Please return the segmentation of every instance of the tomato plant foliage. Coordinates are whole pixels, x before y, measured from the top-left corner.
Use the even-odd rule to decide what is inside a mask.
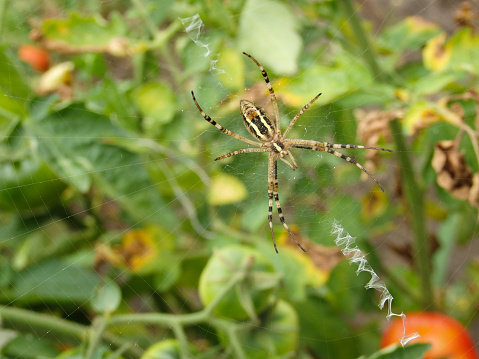
[[[0,338],[0,356],[66,358],[157,357],[240,358],[422,358],[429,348],[425,344],[378,349],[387,309],[379,314],[378,298],[363,288],[370,278],[358,274],[334,243],[332,223],[339,223],[355,240],[394,297],[394,312],[434,309],[473,327],[477,320],[479,268],[476,261],[461,257],[461,267],[455,268],[454,253],[462,248],[472,259],[479,203],[478,62],[477,8],[468,3],[440,15],[455,26],[417,16],[395,18],[390,11],[377,23],[355,0],[286,2],[277,0],[179,1],[83,2],[54,0],[29,6],[20,1],[1,6],[0,87]],[[256,65],[241,55],[245,50],[264,66],[274,87],[283,129],[294,115],[318,93],[323,92],[290,132],[291,137],[338,143],[354,143],[393,149],[394,154],[354,151],[355,158],[385,186],[384,193],[362,179],[359,169],[331,154],[305,151],[296,157],[299,167],[294,172],[278,164],[279,194],[289,225],[308,253],[299,252],[279,221],[273,224],[280,254],[274,253],[268,221],[267,164],[265,153],[246,154],[214,162],[215,158],[244,147],[205,121],[189,96],[193,89],[204,111],[224,127],[244,135],[239,112],[239,99],[250,99],[270,111],[267,87]],[[434,1],[423,6],[433,10]]]

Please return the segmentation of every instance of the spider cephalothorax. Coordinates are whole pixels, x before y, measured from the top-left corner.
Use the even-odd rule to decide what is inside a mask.
[[[248,131],[257,141],[246,138],[223,127],[207,116],[198,103],[192,90],[192,97],[199,111],[205,119],[225,134],[257,147],[243,149],[228,153],[215,159],[218,160],[243,153],[264,152],[269,152],[268,171],[268,193],[269,203],[268,220],[275,250],[278,252],[274,236],[272,220],[272,207],[274,198],[280,220],[285,228],[300,248],[306,251],[297,240],[285,222],[278,195],[277,162],[278,158],[284,162],[294,171],[298,166],[290,150],[294,148],[308,149],[318,151],[325,151],[343,159],[357,166],[378,184],[382,191],[384,190],[377,180],[362,166],[353,159],[334,150],[336,148],[353,148],[378,150],[392,152],[392,150],[376,147],[348,144],[333,144],[326,142],[320,142],[312,140],[290,139],[285,138],[297,120],[321,94],[316,96],[300,110],[290,122],[284,133],[281,133],[279,113],[275,94],[265,70],[251,55],[243,53],[255,62],[260,69],[269,91],[273,109],[273,121],[269,118],[263,108],[247,100],[241,100],[240,108],[244,124]]]

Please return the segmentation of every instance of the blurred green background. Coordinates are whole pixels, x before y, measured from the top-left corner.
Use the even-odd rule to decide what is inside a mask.
[[[285,2],[260,0],[202,1],[141,0],[103,1],[0,1],[0,302],[0,356],[7,358],[382,358],[422,358],[428,345],[394,346],[378,352],[389,313],[438,311],[458,320],[479,341],[479,270],[477,236],[477,209],[479,205],[479,98],[477,85],[479,50],[477,3],[428,1],[420,4],[347,0]],[[287,137],[389,148],[393,153],[346,149],[341,152],[356,159],[381,182],[385,192],[355,166],[329,154],[298,149],[293,152],[299,168],[294,172],[280,161],[278,165],[279,195],[287,223],[308,253],[301,253],[284,229],[274,208],[272,220],[280,254],[275,254],[268,225],[267,154],[243,154],[215,162],[214,158],[249,146],[222,133],[202,118],[191,97],[192,89],[204,111],[223,126],[248,138],[238,106],[241,99],[253,101],[272,113],[268,91],[258,67],[241,52],[253,55],[265,68],[275,90],[283,129],[300,109],[321,91],[322,95],[300,118]],[[390,291],[365,289],[371,278],[371,268]],[[446,334],[433,326],[444,343],[462,343],[459,332]],[[368,264],[340,251],[358,247]],[[472,343],[457,345],[472,358],[478,358]],[[335,228],[352,242],[337,244]],[[395,301],[378,308],[389,291]]]

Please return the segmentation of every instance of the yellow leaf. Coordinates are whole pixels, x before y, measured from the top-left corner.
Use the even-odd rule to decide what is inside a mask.
[[[446,33],[442,32],[427,42],[427,43],[423,50],[422,54],[425,67],[433,71],[439,71],[445,68],[448,64],[451,57],[452,50],[450,46],[445,44],[446,40]]]
[[[152,232],[147,229],[130,230],[124,235],[122,245],[120,251],[128,268],[134,272],[140,272],[152,262],[157,256],[158,249],[153,238]]]
[[[219,57],[218,63],[217,76],[222,85],[229,89],[234,91],[238,91],[243,85],[244,73],[244,57],[239,51],[228,48],[222,51]]]
[[[387,198],[386,194],[381,191],[378,187],[373,187],[372,192],[362,196],[361,201],[362,206],[361,215],[364,221],[370,222],[378,217],[384,213],[389,203],[389,199]]]
[[[454,111],[447,107],[447,99],[442,99],[435,103],[431,103],[424,101],[420,101],[412,105],[408,110],[404,117],[404,126],[406,129],[408,134],[413,134],[419,130],[427,127],[437,122],[443,121],[448,122],[456,126],[460,126],[461,120],[460,116]]]
[[[222,205],[234,203],[239,202],[246,198],[247,194],[247,191],[243,183],[235,177],[231,175],[225,174],[220,174],[212,179],[209,193],[208,198],[208,202],[212,205]]]

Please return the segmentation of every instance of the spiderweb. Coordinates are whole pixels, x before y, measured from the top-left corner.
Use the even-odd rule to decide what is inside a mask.
[[[366,289],[375,289],[380,296],[368,300],[388,309],[386,313],[367,311],[376,327],[364,325],[361,331],[338,331],[339,337],[328,337],[328,325],[318,327],[322,334],[319,340],[299,331],[300,341],[324,350],[328,358],[336,355],[334,342],[344,340],[347,344],[366,337],[368,353],[377,350],[377,340],[386,318],[398,316],[405,322],[401,345],[416,337],[407,330],[407,321],[402,308],[408,302],[393,303],[393,296],[376,272],[375,262],[368,262],[369,255],[391,256],[388,245],[407,225],[407,216],[399,217],[394,224],[396,231],[384,232],[372,241],[374,249],[366,243],[371,234],[360,218],[364,207],[374,208],[380,201],[386,207],[394,205],[392,195],[383,197],[370,181],[358,181],[361,171],[329,154],[304,151],[294,155],[300,167],[294,172],[279,163],[279,195],[287,223],[308,247],[308,259],[313,279],[303,270],[284,264],[292,251],[274,208],[273,219],[281,255],[275,257],[267,222],[267,163],[265,154],[246,154],[222,163],[213,163],[215,157],[248,146],[221,133],[203,120],[189,96],[191,88],[205,112],[225,127],[248,138],[240,119],[239,99],[252,99],[272,114],[265,85],[258,68],[240,55],[241,67],[229,65],[228,56],[245,51],[255,56],[267,70],[278,97],[283,128],[305,103],[294,104],[287,81],[298,81],[323,93],[324,103],[309,110],[298,120],[290,137],[342,143],[357,136],[353,112],[367,106],[368,101],[349,102],[348,92],[334,99],[343,102],[341,107],[329,104],[328,82],[307,84],[301,69],[314,65],[299,58],[297,69],[280,56],[275,63],[261,61],[268,47],[258,33],[258,44],[239,38],[241,52],[204,24],[209,15],[175,8],[180,36],[176,50],[160,50],[159,56],[145,60],[141,79],[131,80],[136,65],[108,53],[103,64],[97,55],[83,58],[76,67],[85,69],[87,61],[99,79],[111,66],[115,72],[94,96],[86,90],[90,99],[85,105],[75,104],[64,108],[42,94],[35,99],[15,92],[2,93],[7,100],[35,101],[33,119],[53,106],[58,116],[48,122],[33,126],[34,136],[17,123],[18,129],[4,137],[5,158],[25,158],[16,148],[27,148],[32,156],[55,162],[58,151],[75,151],[68,162],[59,162],[52,169],[59,177],[28,178],[21,183],[20,167],[11,168],[18,185],[9,184],[2,191],[10,196],[14,189],[21,190],[11,200],[20,202],[0,214],[3,282],[2,306],[24,308],[86,325],[92,312],[108,314],[120,310],[139,312],[197,312],[202,308],[193,289],[198,283],[197,271],[204,266],[202,252],[234,242],[255,246],[285,272],[288,293],[282,295],[292,301],[311,295],[301,283],[321,283],[314,290],[316,308],[295,308],[301,321],[322,312],[328,319],[328,295],[320,292],[331,270],[344,259],[337,256],[340,250],[352,265],[336,276],[348,279],[340,290],[368,301]],[[108,21],[115,23],[111,10],[116,8],[116,2],[106,1],[85,5],[75,2],[57,3],[51,8],[38,2],[18,1],[3,9],[4,42],[12,46],[28,42],[28,32],[43,17],[67,16],[70,11],[109,15]],[[154,339],[148,334],[145,326],[114,326],[118,338],[132,330],[137,330],[138,346],[146,348],[153,342],[175,336],[205,347],[214,354],[213,335],[228,341],[228,335],[217,331],[208,324],[199,324],[184,333],[168,326],[156,329]],[[61,332],[61,323],[53,323],[35,336],[21,335],[10,329],[11,317],[1,316],[0,349],[15,337],[17,341],[8,357],[23,357],[27,351],[55,357],[61,350],[51,344],[50,330]],[[428,1],[407,15],[403,12],[410,6],[381,8],[384,4],[364,2],[362,13],[372,21],[378,34],[390,21],[409,15],[425,16],[436,22],[445,18],[435,1]],[[317,45],[313,40],[324,35],[321,24],[301,29],[305,47],[322,46],[313,60],[319,63],[343,41],[341,30],[335,31]],[[137,19],[149,12],[153,20],[165,16],[153,2],[133,1],[134,5],[118,5],[126,18]],[[386,163],[392,158],[387,156],[377,169],[379,182],[392,194],[396,168]],[[59,180],[66,184],[55,189],[63,198],[54,209],[38,184],[57,184]],[[165,72],[182,86],[171,91],[154,79]],[[279,12],[284,5],[273,1],[259,3],[254,8],[263,13],[269,8]],[[332,263],[321,269],[314,260],[329,252],[324,247],[337,248],[329,256]],[[184,107],[179,111],[162,104],[161,98],[174,98]],[[15,77],[3,78],[3,89],[16,87]],[[26,315],[22,323],[28,331],[39,328]],[[14,66],[28,76],[39,77],[38,73],[26,71],[18,60]],[[187,63],[191,73],[184,74],[174,65],[179,62]],[[232,85],[238,78],[245,79],[241,90],[231,91]],[[107,44],[117,51],[127,51],[120,41]],[[128,79],[118,88],[107,83],[116,78]],[[134,293],[127,302],[119,300],[119,287],[123,293]],[[372,217],[368,226],[380,229],[380,219]],[[105,125],[93,136],[88,132],[99,122]],[[199,72],[206,74],[198,84],[190,79]],[[347,58],[336,69],[338,73],[347,68]],[[351,153],[363,162],[369,159],[359,152]],[[452,17],[447,17],[446,29],[453,29]],[[347,312],[347,304],[338,300],[337,305]],[[229,26],[227,20],[216,25],[219,29]],[[281,334],[282,329],[268,328],[272,334]],[[251,330],[262,330],[262,326],[256,323]],[[370,275],[369,281],[363,279],[361,272]],[[212,11],[221,11],[221,6],[213,5]],[[134,32],[146,31],[138,24]],[[179,1],[175,6],[193,6]],[[415,56],[412,50],[404,56]]]

